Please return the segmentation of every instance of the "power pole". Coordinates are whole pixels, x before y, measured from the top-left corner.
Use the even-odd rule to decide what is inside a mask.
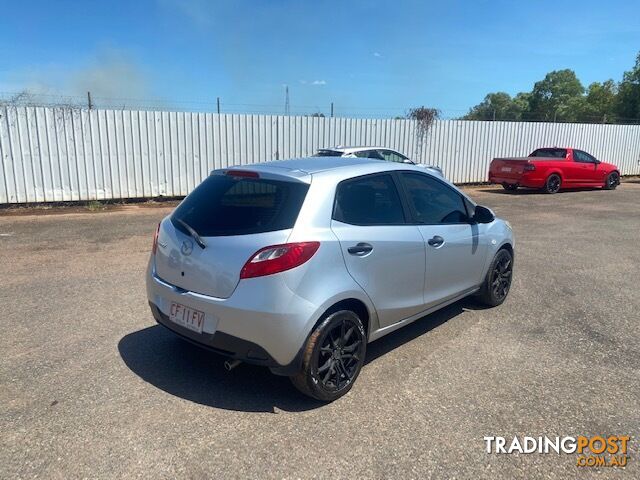
[[[330,117],[333,118],[334,116],[334,104],[332,101],[331,104]]]
[[[492,113],[493,121],[497,120],[496,119],[496,111],[497,110],[493,109],[493,115]]]
[[[93,107],[90,91],[88,91],[87,94],[88,105],[88,109],[91,110]]]
[[[290,107],[289,90],[288,86],[285,86],[285,104],[284,111],[285,115],[290,115]]]
[[[220,97],[217,97],[217,113],[220,114]]]

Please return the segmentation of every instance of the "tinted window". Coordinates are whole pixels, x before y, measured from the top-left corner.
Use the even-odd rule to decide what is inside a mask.
[[[343,152],[331,150],[320,150],[313,156],[320,157],[330,156],[333,157],[341,157]]]
[[[395,152],[394,152],[387,150],[381,150],[380,152],[386,161],[394,162],[399,163],[403,163],[407,158]]]
[[[292,228],[295,222],[309,186],[299,183],[258,179],[244,179],[215,174],[210,176],[195,189],[177,208],[171,218],[175,227],[187,233],[182,225],[175,219],[180,219],[188,224],[201,236],[216,236],[258,233]]]
[[[408,196],[415,213],[416,219],[419,223],[436,224],[465,223],[469,221],[466,206],[461,195],[443,183],[429,176],[416,173],[402,173],[401,175],[404,181]]]
[[[404,215],[397,189],[390,175],[385,174],[381,175],[368,176],[342,182],[338,185],[333,219],[355,225],[376,225],[401,224],[405,222]]]
[[[555,148],[546,148],[542,149],[538,149],[533,152],[528,156],[532,157],[558,158],[566,158],[567,153],[567,149]]]
[[[376,150],[368,150],[364,151],[355,152],[355,157],[365,158],[370,158],[380,160],[384,160],[383,156]]]
[[[574,150],[573,152],[574,160],[578,162],[585,163],[595,163],[595,158],[585,152],[578,150]]]

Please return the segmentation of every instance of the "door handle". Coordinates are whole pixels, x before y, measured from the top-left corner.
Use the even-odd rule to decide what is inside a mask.
[[[440,236],[435,235],[437,236],[435,236],[428,240],[428,244],[433,247],[437,248],[443,245],[445,241],[443,240],[445,239]]]
[[[373,246],[367,243],[361,242],[356,245],[352,246],[347,249],[349,254],[357,256],[364,256],[368,254],[373,250]]]

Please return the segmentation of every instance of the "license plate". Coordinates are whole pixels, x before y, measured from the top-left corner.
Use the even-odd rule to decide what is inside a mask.
[[[512,170],[512,168],[510,167],[502,167],[501,171],[504,172],[511,172]]]
[[[202,333],[205,314],[203,312],[187,307],[179,303],[171,302],[169,319],[173,322],[197,333]]]

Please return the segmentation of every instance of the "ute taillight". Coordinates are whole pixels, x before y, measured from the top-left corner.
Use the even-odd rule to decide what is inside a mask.
[[[155,255],[157,250],[157,246],[159,233],[160,227],[160,223],[159,223],[154,234],[153,240],[152,251],[153,255]]]
[[[268,246],[259,250],[246,262],[241,271],[240,275],[240,279],[245,279],[269,275],[282,272],[296,267],[301,265],[308,261],[316,252],[320,246],[320,242],[299,242],[297,243],[292,243]]]
[[[535,171],[536,169],[535,164],[529,163],[528,163],[524,165],[524,171]]]

